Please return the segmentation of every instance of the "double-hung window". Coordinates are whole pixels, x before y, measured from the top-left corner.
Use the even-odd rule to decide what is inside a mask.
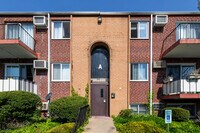
[[[52,64],[53,69],[51,70],[53,71],[52,76],[52,80],[55,81],[70,81],[70,64],[66,63],[54,63],[56,64]]]
[[[52,30],[53,28],[52,33],[52,39],[66,39],[70,38],[70,21],[54,21],[52,24]]]
[[[147,81],[148,79],[148,64],[146,63],[131,63],[131,80],[136,81]]]
[[[149,37],[149,22],[131,22],[131,39],[148,39]]]

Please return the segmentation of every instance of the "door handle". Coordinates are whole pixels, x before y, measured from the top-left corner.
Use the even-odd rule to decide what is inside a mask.
[[[103,102],[106,103],[106,99],[104,99]]]

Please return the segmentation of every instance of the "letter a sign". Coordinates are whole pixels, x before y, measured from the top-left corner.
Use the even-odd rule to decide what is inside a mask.
[[[102,69],[102,65],[100,64],[99,63],[98,69]]]

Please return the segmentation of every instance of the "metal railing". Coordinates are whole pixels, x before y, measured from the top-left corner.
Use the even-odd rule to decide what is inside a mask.
[[[77,129],[81,126],[83,125],[86,120],[87,116],[87,112],[89,105],[87,105],[85,106],[80,108],[79,111],[76,121],[76,122],[73,129],[73,133],[76,133]]]
[[[9,91],[25,91],[33,93],[38,94],[37,86],[34,82],[23,79],[18,78],[14,77],[16,78],[12,78],[0,79],[0,92]]]
[[[21,41],[26,45],[33,50],[34,50],[35,46],[35,39],[33,37],[21,24],[17,23],[10,23],[8,24],[0,24],[0,39],[17,39]]]
[[[169,48],[179,40],[182,39],[200,39],[200,23],[181,23],[177,25],[175,29],[171,30],[173,31],[168,35],[167,36],[163,41],[161,53],[161,55]]]
[[[181,79],[179,80],[178,80],[170,82],[170,81],[164,84],[163,85],[163,95],[170,95],[184,93],[200,93],[200,79]]]

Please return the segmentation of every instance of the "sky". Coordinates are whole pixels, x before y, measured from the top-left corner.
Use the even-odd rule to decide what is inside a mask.
[[[60,10],[61,12],[68,11],[100,11],[104,12],[113,11],[123,11],[121,12],[130,11],[139,11],[137,12],[144,11],[199,11],[197,7],[198,7],[197,0],[0,0],[0,11],[3,12],[18,12],[16,11],[20,12],[47,11],[59,12]]]

